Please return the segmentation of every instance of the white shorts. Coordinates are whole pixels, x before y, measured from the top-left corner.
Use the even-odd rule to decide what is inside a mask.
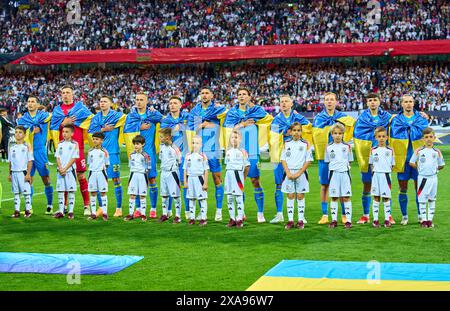
[[[77,188],[77,178],[75,169],[72,168],[71,170],[67,171],[65,175],[61,176],[58,172],[57,174],[56,189],[57,192],[75,192]]]
[[[371,186],[371,194],[374,196],[378,196],[384,198],[391,198],[391,177],[390,173],[388,173],[374,172],[372,177]]]
[[[203,176],[188,176],[188,185],[186,197],[188,199],[195,199],[199,200],[208,198],[207,197],[207,191],[202,190],[202,187],[205,181],[204,180]]]
[[[146,196],[148,192],[148,181],[146,175],[142,173],[132,172],[129,179],[128,186],[128,195],[133,195]]]
[[[329,196],[333,198],[340,197],[349,197],[352,195],[351,190],[351,182],[350,173],[349,171],[345,172],[330,171],[329,174]]]
[[[12,172],[11,174],[12,188],[12,192],[15,194],[31,194],[31,187],[30,183],[25,181],[26,172]]]
[[[282,185],[281,190],[283,193],[293,194],[291,193],[308,193],[309,191],[309,184],[307,172],[305,171],[300,177],[294,180],[291,180],[286,177],[283,181]],[[296,173],[300,170],[293,170],[290,172],[295,173]]]
[[[423,176],[419,175],[418,178],[418,188],[417,192],[418,198],[419,203],[426,203],[429,201],[435,201],[437,193],[438,181],[437,175],[431,176]]]
[[[164,197],[168,197],[168,196],[176,198],[176,197],[180,197],[180,182],[179,175],[178,171],[161,171],[160,176],[160,195]]]
[[[226,194],[239,195],[239,196],[244,194],[244,176],[243,171],[227,170],[225,175],[224,186],[224,193]]]
[[[96,172],[91,171],[89,172],[88,181],[88,191],[91,192],[108,192],[108,180],[106,171],[102,171]]]

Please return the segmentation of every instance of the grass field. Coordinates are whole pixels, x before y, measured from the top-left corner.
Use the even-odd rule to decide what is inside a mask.
[[[90,222],[82,215],[81,196],[77,191],[75,217],[72,222],[67,219],[57,220],[45,215],[46,200],[43,194],[34,196],[34,215],[29,219],[10,219],[14,207],[7,177],[7,163],[0,163],[0,176],[4,190],[2,206],[0,210],[0,252],[19,252],[136,255],[144,256],[143,260],[116,274],[104,276],[81,276],[81,284],[68,285],[64,275],[14,274],[0,273],[0,290],[245,290],[268,270],[283,259],[362,261],[376,260],[385,262],[450,263],[450,193],[448,186],[450,180],[448,168],[440,173],[435,229],[421,229],[418,224],[412,183],[409,190],[409,203],[410,224],[405,227],[398,224],[390,229],[374,229],[368,225],[356,225],[350,230],[345,230],[341,224],[335,231],[316,224],[321,214],[319,198],[319,188],[316,163],[309,169],[310,175],[311,191],[306,198],[306,217],[309,222],[303,231],[293,230],[286,232],[283,224],[256,224],[256,206],[250,181],[246,181],[246,213],[249,219],[242,230],[225,228],[228,212],[224,208],[224,223],[213,222],[215,209],[214,186],[210,177],[209,206],[209,220],[208,227],[188,226],[184,220],[182,224],[158,223],[154,220],[144,223],[137,221],[126,223],[121,219],[112,219],[106,223],[101,220]],[[262,183],[266,194],[265,207],[266,221],[270,220],[275,213],[273,174],[268,163],[262,174]],[[352,168],[353,192],[353,222],[361,215],[361,184],[358,170],[355,163]],[[393,215],[399,224],[401,215],[397,200],[398,186],[393,176]],[[446,162],[450,164],[450,146],[441,146]],[[35,180],[35,194],[43,192],[43,185],[38,176]],[[113,191],[109,191],[110,213],[112,215],[115,200]],[[124,196],[124,212],[128,209],[128,198]],[[52,177],[54,182],[56,167],[52,166]],[[123,176],[128,175],[127,169],[122,169]],[[126,194],[126,178],[123,183]]]

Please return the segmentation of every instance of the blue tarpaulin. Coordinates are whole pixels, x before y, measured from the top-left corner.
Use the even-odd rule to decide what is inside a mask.
[[[24,253],[0,252],[0,272],[21,273],[65,274],[73,273],[99,275],[100,274],[112,274],[122,270],[144,258],[143,256],[132,256],[126,255],[122,256],[110,255],[92,255],[88,254],[84,255],[76,254],[54,254]]]

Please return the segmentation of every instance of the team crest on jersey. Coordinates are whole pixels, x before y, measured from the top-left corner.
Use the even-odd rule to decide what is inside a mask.
[[[304,147],[302,146],[301,147],[300,145],[299,150],[301,153],[304,149]]]
[[[390,152],[388,151],[386,151],[385,156],[388,157],[390,156]]]
[[[343,146],[342,151],[344,154],[347,150],[347,148],[345,147],[344,148]]]
[[[432,156],[433,159],[436,159],[437,155],[436,153],[433,153]]]
[[[425,155],[422,155],[420,159],[421,164],[422,163],[425,163],[426,162],[426,158]]]
[[[331,150],[330,154],[330,158],[333,159],[336,157],[335,152],[334,154],[334,150]]]
[[[374,162],[378,162],[379,161],[379,157],[377,156],[374,157]]]
[[[69,146],[68,149],[71,150],[72,150],[72,146]]]

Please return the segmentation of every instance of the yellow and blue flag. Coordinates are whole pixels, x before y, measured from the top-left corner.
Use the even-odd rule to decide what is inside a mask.
[[[259,279],[246,290],[253,291],[292,291],[315,290],[329,291],[342,290],[377,290],[390,291],[446,290],[450,290],[450,264],[402,263],[382,263],[374,261],[364,262],[313,261],[307,260],[283,260]]]
[[[49,131],[49,123],[51,119],[51,114],[45,111],[38,110],[33,118],[27,111],[17,122],[17,124],[26,128],[26,134],[25,141],[31,146],[33,150],[38,150],[45,149],[46,151],[47,142],[50,138]],[[39,128],[40,132],[37,134],[34,133],[35,128]]]
[[[121,112],[116,111],[111,109],[105,117],[102,112],[98,112],[92,119],[88,132],[90,140],[91,140],[92,134],[102,131],[100,130],[107,125],[113,126],[114,130],[108,132],[104,132],[105,138],[103,143],[103,147],[111,154],[116,153],[120,153],[120,145],[124,143],[123,132],[123,128],[126,119],[126,115]]]
[[[235,105],[226,114],[221,131],[224,146],[227,148],[233,128],[240,123],[247,120],[252,119],[255,121],[255,125],[248,126],[240,129],[242,136],[242,146],[247,152],[250,158],[258,156],[260,154],[259,149],[269,142],[269,130],[273,117],[269,114],[260,106],[247,107],[245,111],[239,110],[239,105]]]
[[[227,110],[223,105],[216,105],[212,100],[210,104],[206,109],[203,109],[201,103],[196,105],[190,112],[188,119],[186,133],[189,146],[191,146],[192,138],[197,134],[201,136],[203,144],[202,145],[202,152],[210,159],[216,159],[220,157],[220,150],[223,145],[223,141],[220,135],[220,128],[223,123]],[[215,125],[210,128],[205,128],[201,129],[200,126],[205,121],[213,123]]]
[[[374,132],[377,127],[382,126],[387,129],[392,116],[390,113],[381,109],[378,109],[377,120],[375,118],[371,113],[369,109],[367,109],[359,116],[356,122],[353,135],[354,139],[355,152],[359,167],[362,172],[368,172],[369,164],[369,159],[371,148],[376,146],[377,142],[375,139]]]
[[[160,111],[147,109],[145,113],[141,115],[138,112],[137,108],[133,107],[128,115],[127,115],[123,131],[127,154],[129,156],[134,149],[134,145],[132,143],[133,138],[137,135],[141,135],[145,138],[146,142],[144,147],[144,151],[154,158],[159,149],[159,134],[160,122],[164,116],[159,112]],[[141,130],[141,125],[144,123],[149,124],[150,128],[146,130]],[[154,163],[154,159],[152,158],[153,164]]]
[[[178,118],[174,118],[170,113],[161,120],[160,127],[163,128],[170,128],[174,129],[177,125],[179,127],[178,131],[172,130],[172,138],[173,142],[180,150],[184,157],[189,151],[189,146],[187,142],[186,127],[187,129],[187,122],[189,115],[187,112],[181,111]]]
[[[276,163],[280,162],[281,153],[284,145],[284,142],[290,139],[291,137],[288,132],[289,128],[295,122],[299,122],[302,126],[302,138],[312,145],[311,127],[311,123],[303,116],[295,111],[291,111],[290,115],[287,117],[281,112],[274,118],[271,124],[269,138],[269,150],[271,162]]]
[[[66,117],[70,117],[74,116],[76,117],[74,125],[83,129],[84,131],[84,137],[87,142],[87,131],[89,128],[91,120],[93,115],[89,109],[81,102],[76,102],[73,108],[65,115],[60,105],[56,106],[53,110],[51,119],[50,124],[50,135],[56,147],[59,142],[59,130],[62,122]]]
[[[330,130],[331,126],[338,122],[342,123],[345,127],[344,138],[344,142],[350,141],[353,137],[353,130],[355,122],[355,119],[349,116],[342,112],[335,110],[334,114],[331,116],[323,109],[314,119],[312,125],[312,133],[315,152],[317,160],[324,160],[325,153],[326,147],[332,140]]]
[[[422,133],[425,128],[428,127],[428,122],[419,112],[415,111],[414,114],[414,122],[408,122],[405,116],[401,113],[392,118],[389,129],[389,145],[394,149],[395,164],[393,168],[393,172],[403,172],[408,155],[409,141],[412,145],[412,151],[423,145],[422,138]]]

